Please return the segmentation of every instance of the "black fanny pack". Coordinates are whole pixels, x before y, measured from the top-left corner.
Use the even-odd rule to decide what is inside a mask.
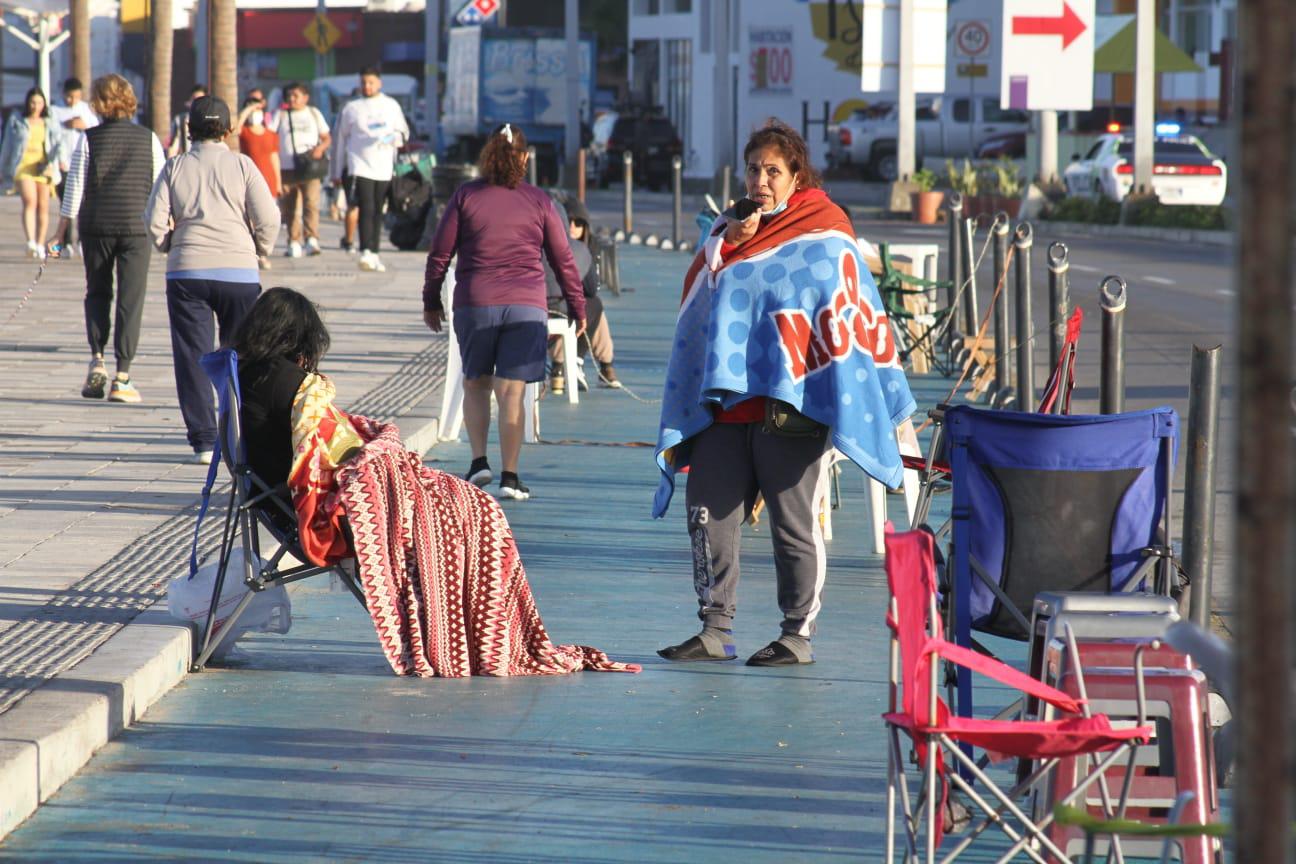
[[[787,403],[773,398],[767,398],[764,425],[764,430],[769,433],[781,437],[795,438],[818,437],[822,435],[827,427],[802,414]]]

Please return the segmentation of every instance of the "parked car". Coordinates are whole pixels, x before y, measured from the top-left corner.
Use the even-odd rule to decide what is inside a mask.
[[[656,188],[667,185],[671,178],[671,163],[674,156],[682,156],[683,144],[673,124],[665,116],[619,114],[613,123],[603,148],[603,156],[596,175],[602,187],[623,177],[623,154],[628,150],[634,155],[634,181]]]
[[[1209,151],[1196,136],[1178,134],[1177,126],[1172,130],[1162,126],[1166,133],[1156,136],[1153,145],[1154,164],[1152,182],[1153,190],[1164,204],[1220,205],[1226,197],[1227,169],[1224,162]],[[1133,184],[1134,140],[1129,132],[1115,132],[1102,135],[1083,157],[1076,155],[1063,173],[1068,195],[1103,197],[1119,202],[1125,198]]]
[[[995,134],[983,140],[976,150],[975,156],[979,159],[996,159],[1000,158],[1019,159],[1024,159],[1026,155],[1026,131]]]
[[[946,158],[973,154],[984,140],[991,136],[1010,133],[1024,134],[1029,128],[1029,114],[1025,111],[1001,108],[997,97],[918,97],[915,118],[915,147],[916,167],[921,167],[924,159],[942,160]],[[872,176],[888,181],[896,179],[896,163],[897,111],[895,105],[889,105],[883,114],[869,109],[858,111],[838,125],[836,138],[831,141],[832,160],[835,165],[856,165]]]

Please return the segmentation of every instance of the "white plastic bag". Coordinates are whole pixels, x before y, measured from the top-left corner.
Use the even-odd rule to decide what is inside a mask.
[[[249,591],[243,581],[243,553],[241,548],[235,548],[232,553],[218,603],[215,627],[220,640],[211,658],[220,661],[230,652],[238,638],[250,631],[287,633],[291,626],[291,610],[289,597],[282,584],[257,593],[229,632],[223,631],[225,621]],[[190,579],[186,571],[169,581],[167,591],[168,611],[172,617],[182,621],[206,623],[220,561],[214,557]],[[263,563],[259,560],[253,564],[259,570]]]

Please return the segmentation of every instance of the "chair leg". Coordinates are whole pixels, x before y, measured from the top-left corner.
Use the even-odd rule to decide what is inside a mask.
[[[937,780],[937,769],[938,747],[933,742],[928,744],[925,782],[927,799],[926,803],[926,864],[935,864],[936,845],[936,821],[939,805],[936,794]]]
[[[884,864],[894,864],[894,841],[896,797],[897,769],[895,762],[893,748],[888,745],[886,808],[886,834]]]
[[[912,803],[909,796],[908,783],[901,754],[899,733],[893,726],[890,731],[890,759],[896,767],[896,776],[906,840],[905,864],[917,864],[918,860],[917,818],[918,814],[914,813]]]
[[[215,634],[217,638],[213,639],[213,634],[208,633],[205,645],[201,653],[191,666],[189,671],[196,672],[202,671],[224,636],[225,632],[235,623],[255,596],[255,592],[248,591],[240,601],[231,614]]]

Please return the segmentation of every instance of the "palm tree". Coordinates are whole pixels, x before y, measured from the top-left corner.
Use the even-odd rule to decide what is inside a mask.
[[[71,0],[70,6],[71,18],[70,35],[72,46],[73,76],[81,80],[84,86],[88,87],[91,81],[90,41],[91,37],[89,9],[89,0]]]
[[[236,0],[209,0],[210,16],[210,61],[212,94],[226,102],[232,114],[238,110],[236,11]],[[228,143],[236,149],[238,140],[232,138]]]
[[[172,0],[151,0],[150,13],[151,41],[151,58],[149,88],[149,126],[164,143],[169,132],[171,101],[171,82],[173,62]]]

